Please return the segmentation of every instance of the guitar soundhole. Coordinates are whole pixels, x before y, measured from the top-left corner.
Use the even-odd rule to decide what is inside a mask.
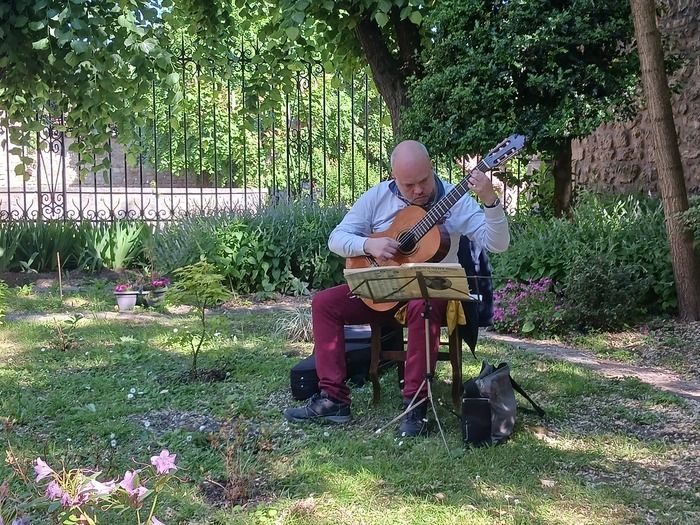
[[[403,255],[407,255],[415,251],[416,247],[416,243],[415,236],[410,232],[402,232],[397,239],[400,243],[399,250]]]

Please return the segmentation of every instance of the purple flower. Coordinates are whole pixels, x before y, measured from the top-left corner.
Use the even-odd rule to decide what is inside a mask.
[[[150,525],[164,525],[163,523],[154,516],[152,516],[150,521]]]
[[[58,482],[54,480],[50,482],[46,488],[45,493],[46,498],[50,500],[58,500],[62,498],[64,493]]]
[[[34,469],[37,476],[35,481],[39,481],[54,474],[54,471],[49,467],[50,466],[39,457],[35,462]]]
[[[159,475],[164,475],[169,473],[177,469],[175,462],[176,454],[170,454],[168,450],[164,448],[158,456],[151,456],[151,464],[155,467],[156,471]]]
[[[130,285],[126,283],[120,283],[122,284],[118,284],[115,288],[115,292],[124,292],[130,290]]]

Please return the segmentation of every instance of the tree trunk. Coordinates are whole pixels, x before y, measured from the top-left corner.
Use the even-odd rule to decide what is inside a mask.
[[[572,157],[571,148],[571,141],[570,139],[554,154],[553,161],[552,171],[554,178],[554,210],[555,216],[560,217],[567,215],[570,209],[572,193],[571,161]]]
[[[664,66],[664,59],[660,34],[657,26],[654,0],[630,0],[641,67],[641,76],[647,103],[647,108],[650,119],[659,187],[664,209],[667,235],[671,252],[680,318],[685,321],[700,320],[700,271],[697,264],[692,233],[686,229],[677,214],[688,209],[688,200],[670,99],[670,92]]]
[[[373,79],[378,90],[389,110],[395,142],[398,143],[401,139],[401,116],[402,110],[408,102],[406,83],[407,73],[407,64],[401,63],[388,49],[385,42],[385,38],[376,22],[370,18],[365,18],[355,27],[355,32],[371,70]]]

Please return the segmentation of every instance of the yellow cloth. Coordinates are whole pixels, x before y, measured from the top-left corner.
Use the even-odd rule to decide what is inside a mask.
[[[457,300],[449,300],[447,306],[446,314],[448,333],[452,334],[457,325],[466,325],[467,323],[465,314],[461,302]],[[405,325],[406,323],[406,305],[404,304],[395,314],[395,318],[400,324]]]

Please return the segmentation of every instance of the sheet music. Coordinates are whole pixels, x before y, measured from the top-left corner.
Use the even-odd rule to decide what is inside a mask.
[[[474,300],[470,294],[466,276],[461,265],[454,263],[411,263],[399,266],[372,267],[344,270],[344,275],[350,288],[356,295],[371,299],[377,302],[387,302],[400,301],[422,297],[420,286],[416,276],[419,271],[424,279],[430,297],[434,298]]]

